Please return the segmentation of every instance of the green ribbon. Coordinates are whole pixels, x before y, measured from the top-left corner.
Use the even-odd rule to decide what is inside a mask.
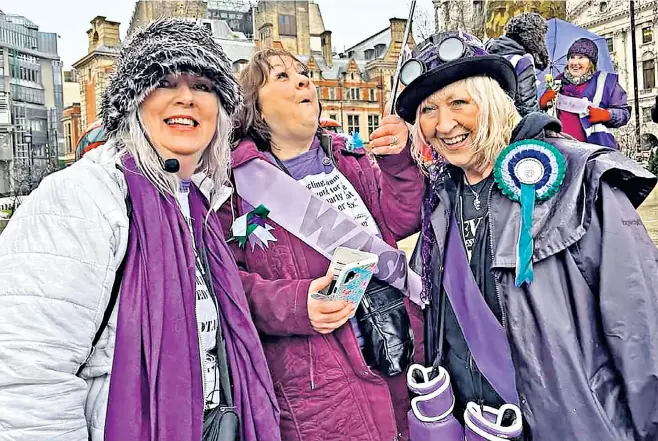
[[[532,226],[533,214],[535,203],[535,185],[527,184],[521,184],[521,195],[520,199],[521,209],[521,221],[517,249],[516,276],[515,284],[518,288],[525,283],[530,284],[533,280],[532,258],[534,245],[532,235]]]
[[[247,213],[247,228],[245,234],[243,235],[234,236],[229,239],[229,242],[233,241],[237,241],[241,248],[245,248],[249,237],[260,225],[256,222],[252,222],[253,218],[258,217],[265,221],[270,213],[270,210],[266,208],[263,204],[261,204],[253,210]]]

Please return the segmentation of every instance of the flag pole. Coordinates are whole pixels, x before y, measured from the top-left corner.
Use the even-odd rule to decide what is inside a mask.
[[[399,56],[397,64],[396,72],[394,78],[390,101],[391,103],[391,114],[395,114],[395,101],[397,97],[397,93],[399,86],[400,74],[402,65],[404,60],[405,48],[407,44],[412,24],[412,21],[416,5],[416,0],[412,0],[410,8],[409,17],[404,32],[403,39]]]

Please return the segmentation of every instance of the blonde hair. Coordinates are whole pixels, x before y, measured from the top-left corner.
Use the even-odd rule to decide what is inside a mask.
[[[419,164],[423,163],[423,149],[432,148],[423,135],[420,125],[421,109],[438,95],[446,93],[458,87],[464,87],[479,109],[477,117],[477,131],[471,147],[474,153],[474,167],[481,170],[494,163],[499,153],[509,144],[512,132],[521,119],[513,101],[494,79],[482,76],[476,76],[464,79],[451,84],[439,90],[424,100],[418,108],[415,122],[411,129],[412,145],[412,155]]]

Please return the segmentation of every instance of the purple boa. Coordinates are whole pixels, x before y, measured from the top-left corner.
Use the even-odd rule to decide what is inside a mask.
[[[162,195],[138,169],[133,158],[128,156],[124,158],[125,176],[133,209],[129,235],[126,266],[120,295],[114,359],[112,370],[105,430],[105,441],[190,441],[201,440],[203,415],[203,390],[197,326],[195,314],[195,257],[189,230],[173,196]],[[210,269],[219,307],[220,321],[226,341],[227,353],[232,376],[234,401],[239,415],[242,441],[270,440],[279,441],[279,412],[261,343],[252,321],[237,266],[223,238],[218,218],[212,213],[204,223],[208,210],[207,203],[197,188],[193,186],[190,193],[190,209],[198,244],[207,250]]]

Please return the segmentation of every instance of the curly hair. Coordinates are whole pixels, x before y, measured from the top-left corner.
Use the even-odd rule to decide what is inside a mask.
[[[548,29],[544,19],[539,13],[524,13],[511,18],[506,25],[504,31],[505,35],[520,44],[527,52],[533,56],[537,69],[543,69],[547,67],[549,62],[549,55],[544,41]]]

